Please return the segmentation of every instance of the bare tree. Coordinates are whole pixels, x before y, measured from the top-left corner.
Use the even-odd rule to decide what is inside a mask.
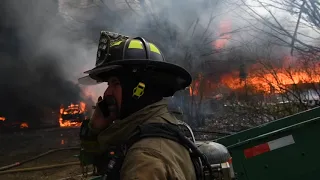
[[[230,82],[236,88],[229,98],[228,102],[235,112],[239,112],[240,111],[249,113],[253,115],[259,115],[260,119],[264,116],[270,120],[275,119],[296,113],[309,108],[318,104],[319,98],[319,87],[318,83],[320,78],[318,69],[319,63],[311,59],[298,59],[293,63],[288,66],[281,66],[277,65],[274,59],[267,59],[263,60],[258,60],[256,64],[252,65],[245,80],[246,82],[241,81],[239,77],[234,76],[234,81]],[[234,82],[238,81],[239,85],[235,86]]]
[[[260,32],[265,33],[281,42],[283,46],[289,47],[292,55],[294,54],[294,49],[299,54],[316,54],[320,51],[318,42],[320,35],[320,26],[319,22],[320,18],[319,9],[320,11],[320,5],[318,1],[314,0],[281,0],[279,1],[271,0],[267,2],[259,0],[254,0],[254,5],[245,1],[246,0],[241,0],[243,5],[243,9],[249,16],[262,23],[270,29],[267,31],[254,25],[255,30]],[[277,17],[277,13],[282,12],[282,17]],[[262,11],[266,12],[266,15],[262,15],[258,11]],[[242,17],[245,19],[247,17]],[[308,30],[309,32],[305,31]]]
[[[173,4],[166,5],[162,2],[153,0],[141,0],[137,1],[129,0],[112,0],[114,1],[98,0],[86,1],[82,4],[77,1],[69,0],[67,6],[74,11],[60,14],[71,22],[65,24],[71,32],[78,33],[84,37],[88,37],[94,43],[96,33],[103,29],[117,32],[132,36],[142,36],[156,43],[166,56],[168,61],[185,67],[192,75],[194,80],[191,86],[189,92],[178,93],[174,96],[184,96],[184,102],[180,104],[177,103],[188,117],[190,123],[202,127],[205,123],[202,114],[203,105],[208,97],[217,94],[211,93],[207,93],[208,89],[208,82],[212,73],[209,69],[211,62],[220,60],[220,54],[229,54],[236,59],[241,59],[240,55],[235,55],[233,51],[234,47],[216,47],[217,42],[232,41],[231,35],[240,32],[246,28],[234,29],[229,29],[219,32],[218,28],[220,17],[234,10],[234,5],[227,8],[221,8],[225,11],[216,11],[218,10],[210,7],[219,7],[223,1],[206,1],[206,0],[194,2],[190,0],[184,1],[165,1]],[[178,8],[181,14],[176,14],[177,19],[173,19]],[[186,4],[187,7],[178,7]],[[187,18],[181,15],[188,16]],[[252,42],[245,42],[249,44]]]

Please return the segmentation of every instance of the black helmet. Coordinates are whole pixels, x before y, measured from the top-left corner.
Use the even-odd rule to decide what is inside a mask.
[[[171,90],[177,91],[189,86],[192,80],[191,75],[182,67],[166,62],[163,55],[157,46],[140,37],[132,38],[115,33],[103,31],[100,34],[99,46],[97,53],[95,68],[85,72],[90,75],[79,79],[79,84],[91,85],[104,82],[108,79],[107,78],[120,72],[124,69],[133,73],[140,71],[146,71],[150,72],[151,71],[156,74],[166,82],[166,86],[175,87]]]

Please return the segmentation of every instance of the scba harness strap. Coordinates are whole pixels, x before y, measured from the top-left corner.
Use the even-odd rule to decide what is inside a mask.
[[[193,142],[189,140],[186,136],[182,134],[180,129],[178,125],[173,124],[161,123],[148,123],[150,124],[145,124],[138,126],[136,133],[133,135],[125,145],[126,149],[128,149],[134,144],[140,140],[144,138],[154,138],[158,137],[168,139],[176,142],[184,146],[189,152],[196,172],[196,176],[198,180],[204,179],[204,172],[206,168],[210,172],[210,176],[213,177],[210,165],[206,158],[204,154],[200,152]],[[106,177],[111,177],[109,176],[115,177],[114,173],[120,173],[121,166],[125,157],[125,153],[121,156],[122,158],[117,159],[117,165],[120,169],[106,170],[114,175],[107,174],[103,175]],[[113,159],[109,161],[109,165],[111,161],[116,161]],[[204,163],[205,167],[202,166]]]
[[[179,131],[178,127],[163,123],[148,123],[150,124],[146,124],[140,125],[138,126],[137,131],[129,140],[127,144],[127,147],[131,147],[134,143],[144,138],[157,137],[169,139],[176,142],[181,143],[177,134]]]
[[[209,172],[209,179],[213,179],[213,173],[210,164],[207,159],[205,155],[201,152],[199,150],[194,143],[183,134],[183,129],[179,125],[166,123],[152,123],[140,125],[137,129],[133,136],[125,144],[116,147],[112,147],[106,152],[101,155],[100,153],[95,153],[99,147],[96,139],[97,137],[91,133],[88,127],[88,120],[83,122],[80,131],[80,137],[82,146],[80,154],[80,158],[81,164],[85,166],[91,164],[95,166],[98,174],[102,175],[103,179],[113,179],[115,180],[120,178],[120,170],[127,150],[134,144],[144,138],[158,137],[168,139],[176,142],[182,145],[188,150],[196,172],[196,176],[198,180],[208,179],[207,173],[203,172]]]

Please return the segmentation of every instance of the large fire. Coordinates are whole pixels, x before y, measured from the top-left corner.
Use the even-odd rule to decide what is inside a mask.
[[[59,121],[60,127],[80,127],[82,122],[86,117],[85,115],[86,111],[86,104],[83,102],[78,103],[80,104],[71,104],[66,108],[65,109],[62,105],[60,108],[60,114]]]
[[[224,74],[220,76],[220,82],[213,82],[209,79],[205,79],[201,76],[194,80],[191,86],[190,91],[190,95],[200,95],[200,91],[204,96],[208,96],[215,88],[223,86],[228,88],[232,90],[239,90],[248,87],[252,88],[255,92],[266,93],[282,93],[288,90],[288,86],[296,84],[315,84],[320,82],[320,62],[315,62],[309,61],[307,64],[306,61],[296,61],[295,63],[289,62],[288,57],[283,58],[283,65],[280,67],[273,65],[261,63],[254,64],[248,67],[246,71],[247,77],[240,77],[240,71],[233,71],[229,73]]]
[[[237,89],[244,88],[246,85],[252,87],[257,91],[267,93],[282,93],[288,90],[287,87],[288,85],[299,84],[303,84],[320,83],[320,63],[315,63],[307,65],[306,64],[298,63],[293,66],[289,67],[276,67],[272,66],[270,67],[266,67],[261,64],[255,64],[248,68],[247,78],[241,79],[239,71],[235,71],[229,74],[226,74],[221,77],[221,83],[234,90]]]
[[[260,63],[254,64],[246,68],[246,72],[234,71],[221,75],[220,76],[220,81],[215,78],[215,80],[210,79],[210,77],[204,77],[200,75],[193,81],[189,89],[190,96],[196,95],[213,97],[215,93],[211,93],[219,87],[227,88],[233,90],[238,90],[248,88],[260,93],[282,93],[288,91],[289,86],[301,84],[315,84],[320,82],[320,62],[313,62],[317,57],[309,61],[295,58],[290,56],[285,56],[282,60],[282,65],[276,65],[262,61]],[[220,38],[212,43],[214,49],[219,50],[225,47],[231,37],[232,27],[231,21],[228,18],[219,23],[217,30],[219,34]],[[244,73],[246,77],[243,77]]]

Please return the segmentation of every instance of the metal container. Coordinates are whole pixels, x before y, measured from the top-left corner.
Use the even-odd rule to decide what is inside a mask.
[[[309,110],[262,125],[233,135],[218,139],[216,141],[226,146],[228,149],[232,157],[232,164],[238,180],[308,180],[319,179],[317,172],[320,171],[320,158],[319,154],[320,150],[320,144],[318,139],[320,138],[320,108],[316,108]]]

